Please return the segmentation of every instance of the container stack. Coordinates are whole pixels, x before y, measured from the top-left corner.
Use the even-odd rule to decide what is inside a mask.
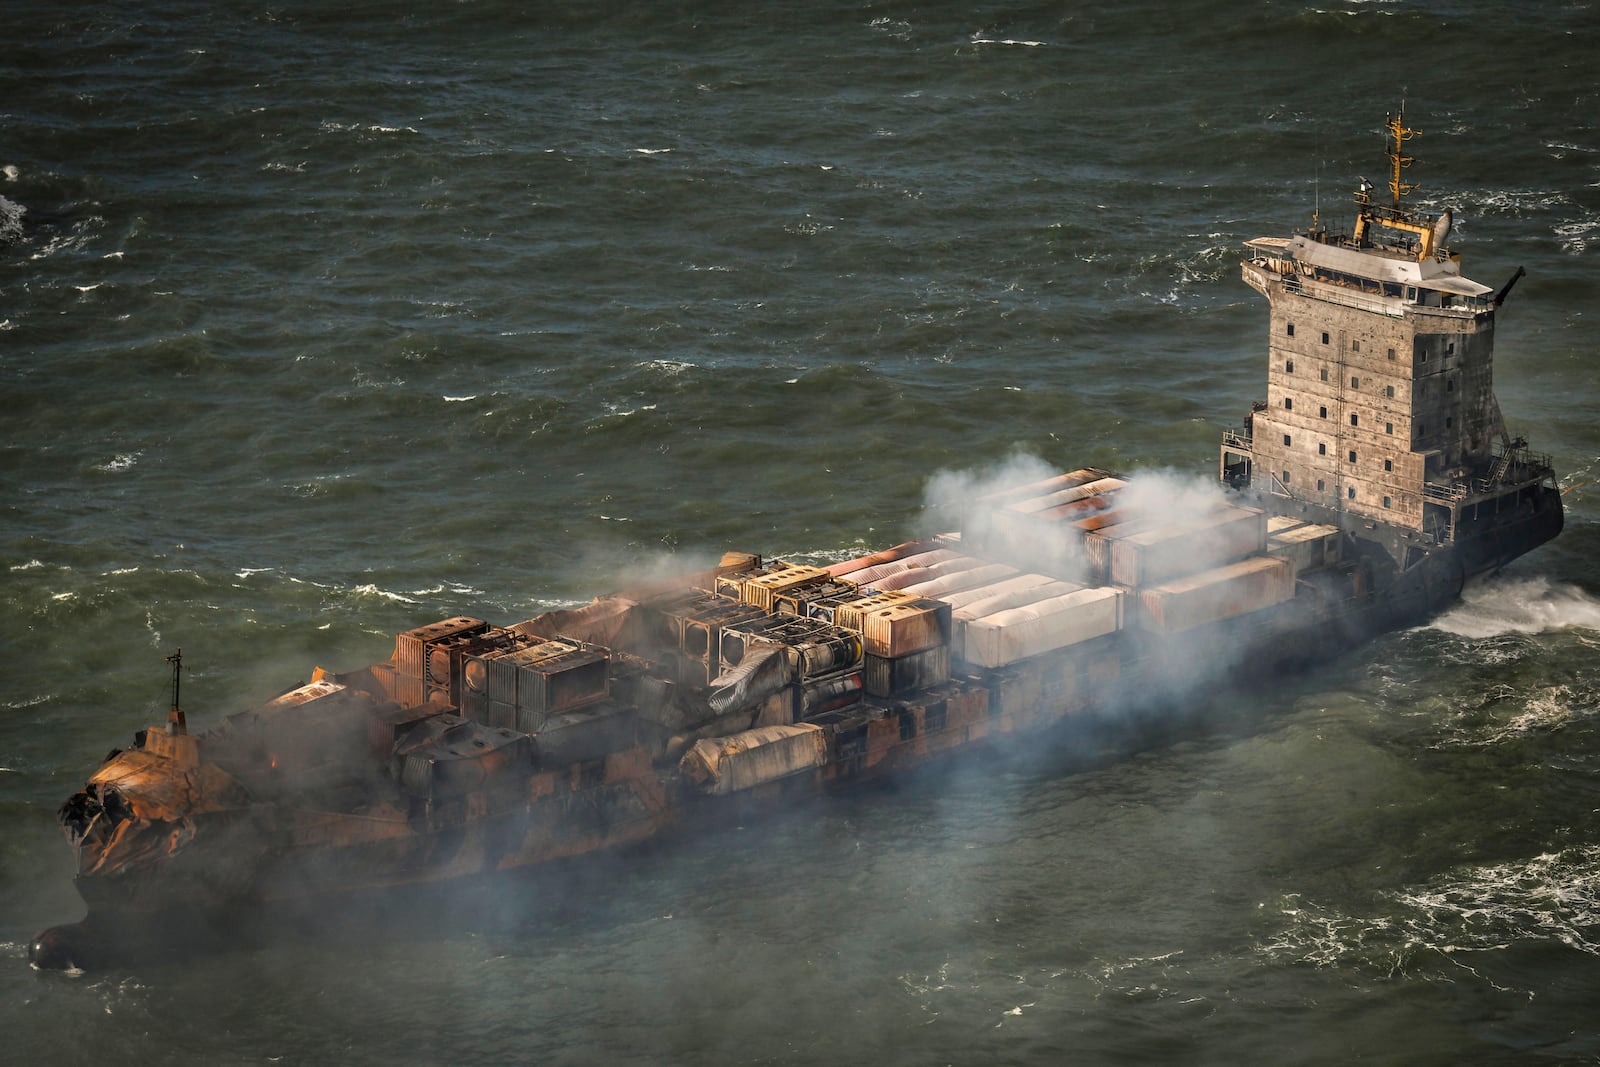
[[[1119,491],[1126,487],[1127,481],[1095,467],[1083,469],[979,497],[962,517],[961,543],[965,549],[990,559],[1063,577],[1080,573],[1083,531],[1075,523],[1116,507]]]
[[[1285,602],[1294,596],[1295,573],[1292,561],[1274,556],[1255,556],[1236,563],[1208,570],[1140,591],[1142,625],[1148,631],[1171,634],[1222,621]]]
[[[1293,521],[1275,519],[1269,524],[1267,554],[1288,560],[1293,565],[1296,577],[1303,573],[1320,569],[1338,562],[1341,555],[1341,535],[1337,527]]]
[[[470,657],[462,665],[462,715],[495,727],[538,734],[548,719],[603,700],[608,696],[608,654],[601,648],[563,639],[554,639],[519,649]]]
[[[484,620],[462,616],[458,616],[396,634],[396,643],[385,681],[391,688],[391,697],[402,707],[415,707],[426,703],[428,696],[425,679],[430,650],[435,645],[455,637],[483,633],[491,627]]]
[[[913,596],[902,592],[890,592],[867,596],[836,607],[835,624],[859,634],[863,650],[863,670],[866,693],[874,696],[890,697],[944,683],[950,677],[950,606],[936,599]]]

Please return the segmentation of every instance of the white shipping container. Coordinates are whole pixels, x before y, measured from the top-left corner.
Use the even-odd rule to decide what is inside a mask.
[[[1240,559],[1266,549],[1266,517],[1264,512],[1250,508],[1226,507],[1199,517],[1160,525],[1110,542],[1110,580],[1120,585],[1131,587],[1149,586]]]
[[[1079,590],[1033,604],[1010,609],[965,623],[962,654],[967,662],[990,668],[999,667],[1030,657],[1116,632],[1122,626],[1124,593],[1117,589],[1099,587]]]
[[[936,597],[958,610],[971,603],[1049,584],[1057,580],[1044,575],[1033,573],[1028,573],[989,584],[941,595]]]
[[[985,561],[971,556],[959,555],[952,558],[926,566],[911,568],[871,583],[869,591],[884,592],[904,589],[911,585],[932,581],[946,576],[959,574],[985,565]]]
[[[1295,585],[1293,565],[1287,560],[1269,556],[1257,556],[1141,591],[1142,626],[1154,632],[1173,633],[1231,618],[1287,601],[1293,597]]]
[[[983,587],[1017,574],[1017,569],[1003,564],[985,563],[978,561],[976,566],[950,573],[945,573],[926,581],[900,586],[900,590],[912,595],[943,599],[943,594],[960,592],[964,590]],[[927,568],[931,572],[937,568]]]
[[[949,549],[936,549],[919,553],[896,560],[879,564],[850,573],[847,578],[861,587],[866,587],[876,580],[914,568],[924,568],[932,564],[955,558],[961,554]]]

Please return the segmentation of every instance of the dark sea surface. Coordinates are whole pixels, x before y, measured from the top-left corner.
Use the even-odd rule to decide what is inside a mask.
[[[1455,1063],[1600,1061],[1600,379],[1600,9],[1594,2],[969,4],[13,3],[0,44],[0,648],[0,1026],[9,1063],[50,1063]],[[1266,305],[1238,279],[1241,240],[1347,218],[1357,177],[1383,178],[1383,122],[1404,100],[1422,206],[1454,209],[1465,273],[1492,286],[1527,266],[1499,321],[1496,390],[1511,429],[1552,455],[1567,492],[1567,530],[1437,619],[1211,705],[1185,702],[1159,737],[1072,736],[817,800],[577,873],[576,892],[538,878],[469,898],[437,928],[252,944],[70,977],[31,971],[25,948],[35,930],[82,917],[54,811],[111,748],[166,711],[168,653],[184,649],[184,706],[197,729],[307,677],[387,657],[393,632],[463,611],[505,623],[734,548],[793,558],[834,559],[951,525],[927,500],[937,472],[979,475],[1013,459],[1212,476],[1219,434],[1265,394]]]

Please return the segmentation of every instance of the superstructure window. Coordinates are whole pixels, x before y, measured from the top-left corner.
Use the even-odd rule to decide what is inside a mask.
[[[1326,406],[1319,406],[1319,414],[1321,418],[1327,418],[1327,410]]]
[[[1326,455],[1326,443],[1319,443],[1318,447],[1318,451],[1319,455]]]
[[[1390,360],[1396,360],[1396,350],[1391,347],[1387,349],[1387,358]]]
[[[1284,446],[1291,446],[1291,435],[1287,434],[1283,434],[1283,442]]]
[[[1358,425],[1358,415],[1353,412],[1350,416],[1350,425],[1354,427]]]
[[[1447,392],[1454,392],[1454,384],[1455,384],[1453,379],[1447,379]]]
[[[1328,381],[1329,377],[1327,368],[1323,367],[1320,371],[1320,379],[1323,381]]]
[[[1347,491],[1347,495],[1348,499],[1354,500],[1356,496],[1356,489],[1353,487],[1349,487]]]
[[[1351,389],[1358,389],[1360,384],[1360,380],[1358,376],[1351,376]]]
[[[1328,332],[1323,332],[1321,335],[1321,343],[1325,345],[1329,343],[1330,338]]]
[[[1382,498],[1383,502],[1383,507],[1387,509],[1391,507],[1391,499],[1389,496],[1385,496]]]
[[[1293,400],[1289,397],[1284,397],[1284,406],[1285,410],[1293,410]]]
[[[1392,435],[1393,431],[1393,422],[1385,422],[1385,432]]]
[[[1454,353],[1455,346],[1453,342],[1449,342],[1451,343],[1447,343],[1446,350],[1446,355]]]
[[[1446,428],[1448,429],[1453,426],[1453,417],[1446,417]]]
[[[1316,483],[1316,487],[1319,492],[1324,490],[1325,484],[1323,479],[1318,479]]]
[[[1286,373],[1292,374],[1294,370],[1294,363],[1292,359],[1285,360],[1284,368]]]
[[[1360,345],[1358,340],[1353,340],[1351,347],[1352,351],[1360,351]]]
[[[1385,472],[1392,472],[1393,469],[1392,464],[1392,460],[1386,459],[1384,462],[1384,468]]]
[[[1293,323],[1288,323],[1286,327],[1287,336],[1293,337],[1295,333],[1295,327]]]
[[[1290,479],[1290,472],[1286,469],[1282,471],[1282,480],[1285,484],[1289,483]]]
[[[1353,464],[1357,462],[1357,455],[1356,451],[1352,450],[1348,452],[1348,461]]]
[[[1387,398],[1393,398],[1395,394],[1394,386],[1390,385],[1385,387],[1385,394]]]

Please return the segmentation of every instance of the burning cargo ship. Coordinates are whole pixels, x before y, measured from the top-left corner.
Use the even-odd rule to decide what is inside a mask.
[[[79,963],[93,939],[182,907],[247,907],[482,875],[625,846],[703,819],[714,807],[905,770],[971,744],[1106,710],[1117,692],[1164,692],[1164,680],[1222,681],[1230,669],[1286,664],[1422,618],[1454,599],[1468,579],[1492,571],[1560,533],[1563,504],[1549,461],[1506,433],[1491,384],[1494,317],[1521,271],[1497,291],[1465,278],[1446,247],[1451,221],[1403,206],[1406,127],[1391,119],[1392,203],[1379,205],[1363,180],[1351,233],[1308,232],[1248,241],[1242,277],[1269,300],[1268,395],[1222,440],[1216,496],[1181,510],[1152,504],[1137,478],[1088,467],[977,498],[957,531],[825,566],[729,552],[715,568],[503,627],[463,615],[398,634],[390,659],[349,673],[315,672],[309,683],[192,735],[176,699],[167,723],[137,733],[133,747],[112,754],[60,811],[89,919],[39,934],[30,954],[38,967]]]

